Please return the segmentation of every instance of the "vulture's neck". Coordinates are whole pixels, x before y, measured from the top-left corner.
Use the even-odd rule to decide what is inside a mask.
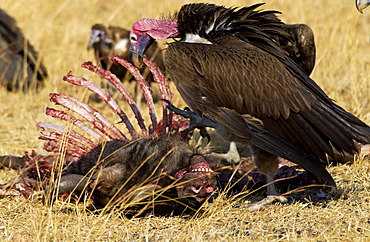
[[[212,42],[211,42],[207,39],[200,36],[196,34],[192,34],[188,33],[186,35],[185,33],[185,38],[181,41],[185,42],[190,43],[197,43],[208,44],[212,44]]]

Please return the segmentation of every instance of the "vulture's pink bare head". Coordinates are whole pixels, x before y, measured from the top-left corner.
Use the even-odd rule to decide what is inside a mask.
[[[142,64],[142,59],[146,50],[150,47],[154,40],[163,40],[169,38],[173,38],[178,36],[177,21],[165,20],[159,20],[155,19],[143,18],[134,23],[131,30],[130,35],[130,48],[129,59],[135,66],[140,67]]]

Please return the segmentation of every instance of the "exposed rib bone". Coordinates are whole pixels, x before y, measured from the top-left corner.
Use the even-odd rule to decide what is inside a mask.
[[[48,142],[44,143],[44,150],[45,150],[49,152],[59,153],[60,151],[60,144],[59,140],[53,139],[48,137],[40,136],[39,139],[47,141]],[[67,143],[63,144],[66,151],[66,154],[71,155],[75,157],[79,158],[86,153],[82,151]]]
[[[38,124],[37,122],[37,127],[42,128],[43,131],[40,132],[45,135],[43,132],[45,129],[49,129],[60,132],[61,133],[67,133],[67,136],[70,136],[76,139],[75,141],[80,143],[81,144],[77,146],[85,150],[90,149],[98,145],[96,145],[96,144],[89,139],[80,134],[79,133],[72,130],[65,130],[67,129],[61,126],[49,123],[45,123],[39,122]],[[80,142],[84,142],[86,144],[90,146],[90,147],[83,148],[86,146]]]
[[[123,135],[117,127],[116,127],[96,110],[90,106],[69,95],[52,93],[50,95],[50,100],[66,108],[79,114],[91,123],[96,128],[100,131],[105,134],[111,139],[118,139],[127,140],[124,134]]]
[[[98,74],[113,84],[122,95],[129,104],[138,122],[138,124],[141,129],[144,136],[148,136],[148,132],[141,114],[137,107],[136,103],[135,102],[127,90],[122,84],[120,80],[113,74],[111,72],[99,67],[93,65],[92,62],[86,62],[81,65],[81,66],[93,72]]]
[[[64,135],[60,133],[50,131],[43,129],[41,132],[41,134],[47,137],[56,138],[54,139],[61,140],[65,140],[66,143],[79,148],[84,151],[84,153],[91,151],[91,148],[90,148],[78,141],[70,138],[70,133],[67,133]]]
[[[108,104],[109,104],[112,109],[115,113],[119,115],[122,121],[126,126],[132,138],[135,139],[139,137],[135,129],[132,125],[127,116],[121,109],[115,101],[110,95],[107,91],[102,88],[94,83],[87,80],[86,79],[73,76],[71,72],[69,72],[66,77],[64,75],[63,80],[78,86],[82,86],[87,88],[99,96],[99,98]]]
[[[147,66],[152,74],[154,79],[154,81],[158,83],[162,98],[165,99],[169,100],[172,104],[172,96],[173,96],[171,92],[166,78],[163,74],[159,67],[158,67],[154,61],[151,61],[144,57],[143,61]],[[165,96],[162,95],[163,92]]]
[[[45,143],[44,144],[43,150],[44,148],[44,150],[49,152],[53,152],[55,153],[59,151],[59,141],[57,140],[42,136],[39,136],[38,139],[43,140],[49,141]]]
[[[58,118],[62,120],[70,122],[81,129],[85,132],[89,134],[100,142],[103,142],[108,140],[103,136],[98,133],[93,129],[88,126],[79,119],[75,118],[73,115],[69,114],[66,113],[66,112],[47,107],[46,110],[46,114],[54,118]],[[95,146],[96,146],[95,142],[94,145]]]
[[[172,103],[172,95],[170,91],[168,83],[165,77],[154,61],[149,61],[145,56],[143,60],[145,64],[146,64],[153,76],[154,81],[158,84],[159,89],[161,96],[162,99],[168,100]],[[166,107],[167,106],[166,101],[162,100],[162,109],[163,117],[162,121],[163,123],[162,130],[162,134],[165,134],[167,126],[169,126],[169,133],[172,128],[173,127],[170,127],[172,123],[172,114],[171,112],[168,116],[168,111]]]
[[[138,69],[133,66],[132,64],[125,60],[117,56],[111,56],[112,61],[114,61],[120,64],[128,70],[135,78],[140,85],[144,95],[147,105],[149,109],[149,113],[152,124],[152,128],[149,131],[150,135],[151,134],[158,131],[158,126],[157,119],[155,113],[154,104],[152,96],[149,85],[145,79],[143,78]]]

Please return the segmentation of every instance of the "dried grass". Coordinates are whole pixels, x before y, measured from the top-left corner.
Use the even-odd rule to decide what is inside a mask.
[[[353,164],[328,168],[338,184],[338,188],[330,193],[327,200],[317,201],[297,199],[286,205],[274,205],[262,211],[250,212],[243,208],[245,201],[234,203],[223,196],[217,199],[205,214],[190,218],[174,217],[148,217],[128,220],[119,213],[92,214],[84,210],[82,205],[58,203],[52,208],[43,206],[37,197],[31,200],[8,198],[0,200],[0,240],[55,240],[78,241],[84,240],[159,241],[243,241],[251,240],[260,241],[368,241],[370,234],[370,191],[369,159],[358,158]],[[50,105],[47,94],[54,91],[72,94],[86,100],[88,92],[63,82],[61,77],[71,70],[77,75],[99,83],[100,78],[79,67],[84,61],[92,60],[93,55],[86,50],[91,25],[97,22],[120,25],[129,28],[132,22],[143,17],[157,17],[175,10],[188,1],[155,1],[149,0],[127,1],[100,1],[96,0],[82,1],[51,1],[1,0],[1,7],[18,20],[19,27],[43,57],[50,76],[46,83],[46,87],[37,94],[9,93],[0,88],[0,131],[0,154],[23,155],[24,151],[35,150],[42,154],[42,141],[38,140],[39,130],[34,126],[38,121],[56,122],[44,114],[45,107]],[[354,1],[310,1],[298,0],[294,1],[274,0],[265,5],[264,9],[277,9],[283,12],[282,19],[288,23],[305,23],[311,26],[314,32],[317,46],[317,63],[312,77],[326,92],[342,106],[356,115],[366,122],[370,124],[370,86],[368,71],[370,67],[370,28],[370,12],[365,10],[364,16],[355,11]],[[252,1],[233,0],[213,1],[220,4],[241,6],[253,3]],[[14,170],[1,170],[0,175],[0,182],[4,183],[17,174]],[[116,122],[115,114],[101,106],[105,115]],[[175,105],[185,106],[177,94]]]

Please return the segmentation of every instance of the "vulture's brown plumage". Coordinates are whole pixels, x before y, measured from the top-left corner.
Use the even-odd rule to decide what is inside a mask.
[[[43,81],[47,75],[46,69],[39,58],[35,50],[16,25],[16,21],[3,10],[0,8],[0,85],[5,86],[10,91],[14,91],[20,89],[26,90],[33,86],[37,89],[43,86]]]
[[[207,117],[222,127],[219,131],[226,139],[252,145],[257,167],[271,177],[277,170],[279,156],[297,163],[334,187],[335,182],[323,165],[328,156],[334,158],[335,152],[355,154],[357,150],[356,142],[370,144],[370,128],[363,122],[334,103],[308,75],[313,68],[314,60],[298,59],[311,51],[304,52],[306,47],[296,52],[292,46],[300,46],[288,26],[276,18],[277,11],[260,11],[255,9],[262,4],[257,4],[239,9],[201,3],[183,5],[172,20],[141,19],[134,24],[131,31],[131,55],[133,63],[140,65],[141,57],[153,39],[179,38],[179,40],[169,44],[165,54],[165,68],[187,105],[198,115]],[[270,195],[277,194],[271,185],[267,190]],[[309,48],[314,49],[314,40]]]

